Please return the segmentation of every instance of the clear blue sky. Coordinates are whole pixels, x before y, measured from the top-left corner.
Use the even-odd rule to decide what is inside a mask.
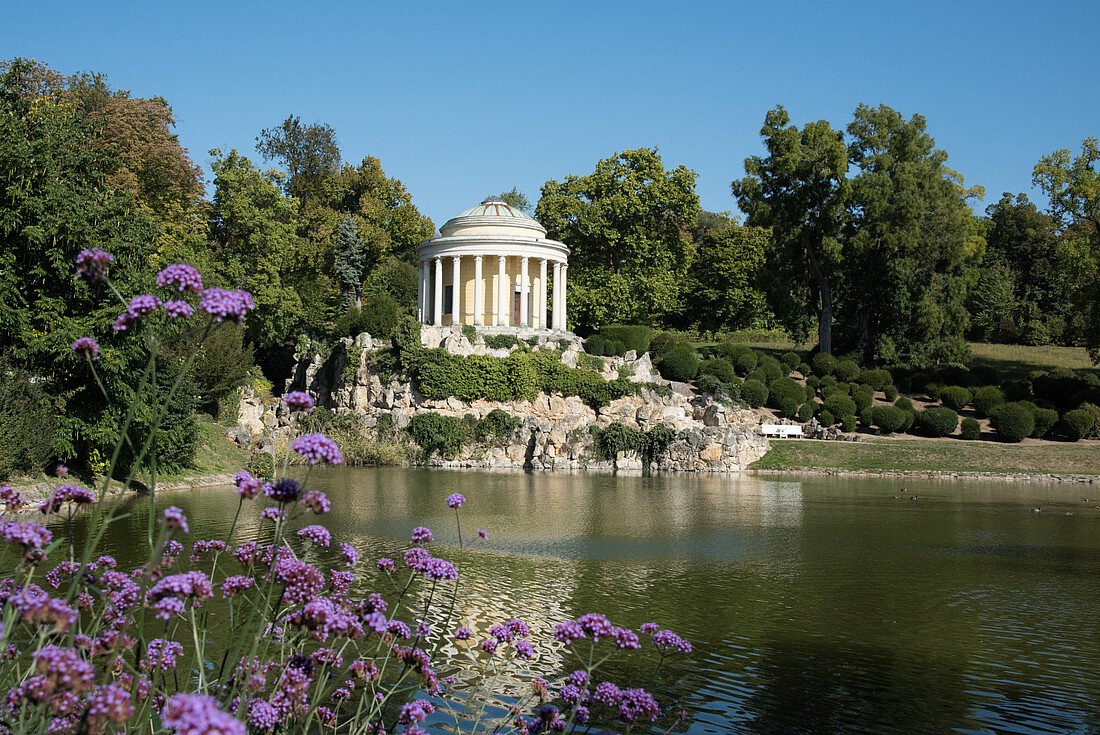
[[[63,72],[103,71],[114,88],[130,89],[135,96],[164,96],[174,108],[180,140],[208,173],[208,148],[236,148],[256,159],[254,137],[290,114],[335,127],[345,160],[357,163],[367,154],[379,157],[387,174],[403,180],[419,208],[438,224],[487,195],[517,187],[534,203],[545,180],[591,172],[597,160],[628,148],[657,146],[668,168],[681,163],[696,171],[703,208],[735,211],[728,182],[743,175],[743,158],[761,152],[759,129],[766,110],[783,103],[797,124],[822,117],[843,128],[858,103],[887,104],[907,115],[920,112],[951,165],[971,183],[985,186],[989,204],[1006,191],[1032,193],[1030,170],[1042,155],[1100,134],[1100,97],[1098,93],[1100,2],[1093,0],[1030,2],[821,2],[512,2],[145,2],[11,2],[0,15],[0,58],[34,57]]]

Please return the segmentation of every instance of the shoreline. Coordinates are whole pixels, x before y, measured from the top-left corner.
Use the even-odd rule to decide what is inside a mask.
[[[830,476],[843,476],[877,478],[895,477],[950,481],[971,481],[1033,483],[1040,484],[1100,484],[1100,475],[1063,474],[1053,473],[1002,473],[975,471],[929,470],[854,470],[839,468],[826,468],[804,467],[787,469],[747,469],[746,474],[765,476],[783,476],[802,475],[815,477]]]

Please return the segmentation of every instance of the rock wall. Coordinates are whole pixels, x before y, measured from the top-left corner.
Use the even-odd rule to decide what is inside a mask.
[[[606,427],[615,422],[646,432],[660,423],[674,430],[675,438],[654,468],[663,471],[740,472],[768,450],[768,440],[760,435],[757,415],[751,411],[726,406],[694,393],[688,385],[662,380],[647,355],[602,358],[605,378],[614,379],[624,367],[636,383],[658,383],[672,390],[663,396],[648,388],[595,410],[576,397],[542,394],[532,401],[497,402],[424,399],[408,380],[384,379],[371,369],[371,353],[378,348],[368,334],[345,340],[329,354],[310,350],[302,354],[291,387],[310,391],[320,404],[338,412],[354,412],[364,417],[365,427],[377,426],[380,415],[389,414],[396,429],[405,429],[414,415],[430,411],[449,416],[482,418],[497,408],[521,419],[522,424],[506,444],[494,446],[469,445],[454,459],[431,458],[430,465],[472,467],[526,467],[538,469],[572,469],[593,468],[643,470],[641,457],[623,453],[613,461],[597,459],[590,426]],[[285,412],[247,396],[241,403],[241,415],[235,438],[262,448],[270,443],[268,435],[285,430],[288,423]],[[491,354],[504,357],[510,350],[489,350],[480,334],[474,345],[458,329],[423,327],[422,340],[425,346],[445,348],[457,354]],[[562,361],[575,367],[582,347],[578,338],[543,337],[530,348],[564,348]]]

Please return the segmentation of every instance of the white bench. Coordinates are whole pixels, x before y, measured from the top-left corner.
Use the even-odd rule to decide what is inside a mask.
[[[803,438],[803,428],[801,425],[769,424],[763,424],[761,427],[761,432],[764,436],[774,438]]]

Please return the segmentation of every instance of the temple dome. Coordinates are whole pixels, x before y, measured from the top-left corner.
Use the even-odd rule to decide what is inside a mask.
[[[498,197],[488,197],[479,204],[463,211],[443,224],[440,229],[440,234],[444,237],[467,235],[494,235],[530,237],[534,232],[536,237],[543,238],[547,232],[533,217],[510,205]]]

